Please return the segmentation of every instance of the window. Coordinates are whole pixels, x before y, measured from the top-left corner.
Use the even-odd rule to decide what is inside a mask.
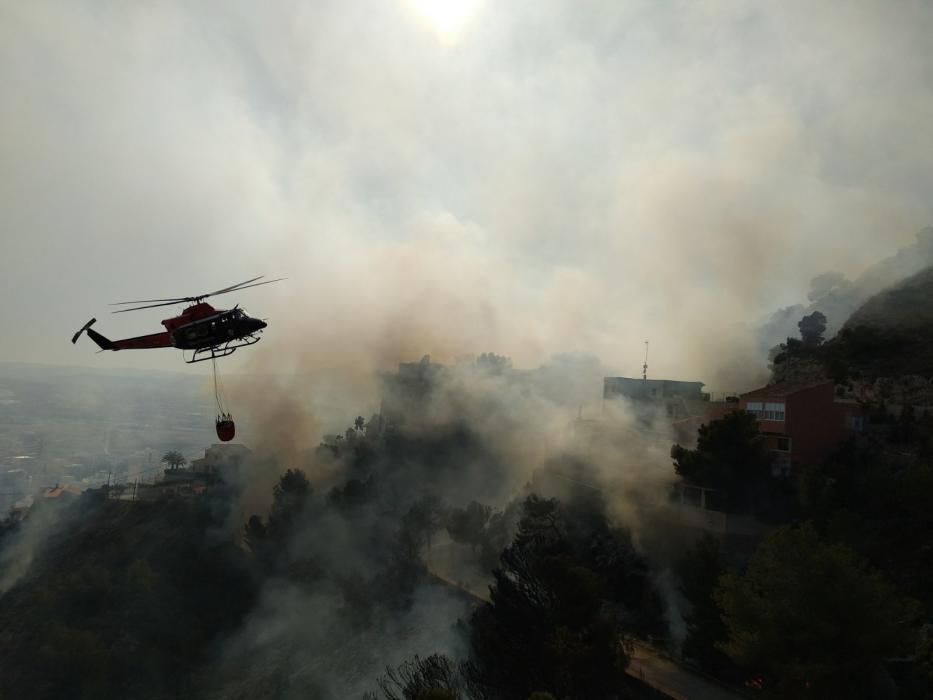
[[[760,420],[785,421],[785,403],[771,402],[764,403],[760,402],[748,402],[746,410]]]
[[[790,476],[792,467],[789,455],[781,454],[774,461],[771,468],[773,477],[786,477]]]
[[[765,403],[765,412],[767,415],[766,419],[769,420],[783,421],[785,417],[785,405],[782,401],[781,403]]]

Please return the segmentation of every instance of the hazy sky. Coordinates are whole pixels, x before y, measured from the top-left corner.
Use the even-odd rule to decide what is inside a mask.
[[[164,309],[110,317],[108,302],[202,292],[260,274],[289,277],[288,282],[217,299],[271,320],[264,342],[239,354],[240,366],[317,367],[496,351],[527,367],[561,351],[591,351],[624,373],[639,373],[644,338],[652,338],[652,374],[704,380],[747,346],[738,324],[805,297],[809,278],[830,269],[851,275],[905,243],[933,218],[933,6],[926,2],[560,2],[505,0],[387,0],[259,3],[47,2],[0,2],[0,203],[3,289],[1,359],[98,366],[182,368],[179,351],[102,353],[86,340],[73,347],[68,338],[91,315],[110,338],[158,331]]]

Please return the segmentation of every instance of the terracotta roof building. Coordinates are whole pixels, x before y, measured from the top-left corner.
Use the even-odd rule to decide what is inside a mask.
[[[819,463],[840,447],[852,433],[862,431],[866,411],[857,401],[840,399],[835,396],[834,384],[828,380],[795,386],[769,385],[741,395],[738,408],[752,414],[757,418],[759,430],[765,437],[768,447],[776,456],[774,467],[776,475],[787,475],[796,467],[806,464]]]

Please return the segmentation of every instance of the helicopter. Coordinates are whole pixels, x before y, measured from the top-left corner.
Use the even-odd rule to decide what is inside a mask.
[[[92,317],[72,338],[73,345],[84,332],[100,347],[101,351],[173,347],[182,350],[184,359],[189,364],[229,356],[238,348],[255,344],[259,341],[261,332],[268,325],[265,321],[251,317],[238,305],[228,310],[216,309],[203,300],[210,297],[280,281],[285,278],[263,281],[263,275],[243,282],[205,294],[185,297],[119,302],[111,306],[144,304],[112,312],[119,313],[186,303],[191,304],[178,315],[161,321],[166,331],[152,334],[117,340],[111,340],[91,328],[97,319]],[[190,357],[183,354],[190,350]]]

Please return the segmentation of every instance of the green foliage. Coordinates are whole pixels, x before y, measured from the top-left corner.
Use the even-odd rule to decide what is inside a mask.
[[[805,346],[812,347],[822,344],[827,324],[827,319],[825,315],[819,311],[815,311],[808,315],[804,316],[798,324],[802,342]]]
[[[930,697],[933,693],[933,624],[925,624],[917,636],[911,685],[916,697]]]
[[[371,479],[365,481],[358,479],[352,478],[347,481],[343,487],[336,486],[332,488],[328,495],[328,500],[330,504],[345,511],[361,508],[370,502],[374,496],[375,489]]]
[[[313,490],[305,474],[300,470],[288,469],[273,489],[273,503],[269,513],[268,522],[268,533],[271,538],[281,541],[291,534],[306,512]]]
[[[244,538],[247,545],[255,552],[265,543],[267,536],[267,528],[262,521],[261,517],[254,514],[248,520],[244,527]]]
[[[849,378],[872,380],[876,378],[909,375],[918,375],[928,378],[933,377],[933,325],[920,325],[876,327],[867,325],[856,325],[843,328],[836,337],[819,347],[817,356],[827,371],[837,382]]]
[[[473,501],[465,508],[453,508],[448,515],[446,526],[451,538],[456,542],[467,544],[474,548],[481,547],[486,535],[486,527],[492,513],[492,507]]]
[[[687,634],[682,647],[683,656],[696,662],[706,671],[722,678],[734,677],[734,666],[720,648],[728,639],[728,633],[722,618],[722,609],[713,596],[720,579],[726,572],[720,549],[720,542],[711,535],[704,535],[687,552],[680,564],[681,592],[690,605],[690,611],[684,616],[687,627]]]
[[[402,536],[409,542],[416,552],[420,552],[422,546],[430,548],[434,535],[442,526],[445,519],[446,510],[438,497],[426,494],[414,503],[402,518]]]
[[[885,658],[904,652],[909,637],[904,622],[907,610],[889,584],[867,569],[850,548],[822,541],[810,524],[799,527],[783,527],[768,537],[754,554],[745,575],[727,574],[722,578],[715,599],[722,608],[730,639],[722,648],[741,667],[777,680],[777,692],[785,697],[801,697],[807,688],[813,697],[868,697],[870,682]]]
[[[83,499],[75,510],[63,516],[35,556],[27,576],[0,598],[0,697],[73,698],[188,696],[193,675],[207,659],[211,644],[236,628],[255,601],[256,587],[244,552],[228,539],[218,537],[220,523],[214,519],[210,504],[175,501],[156,503]]]
[[[488,353],[483,353],[477,358],[476,363],[477,368],[486,372],[492,375],[500,375],[506,373],[512,369],[512,360],[505,356],[498,355],[495,353],[490,352]]]
[[[455,691],[438,688],[420,690],[415,697],[415,700],[459,700],[460,696]]]
[[[918,632],[914,664],[889,664],[888,668],[898,681],[900,697],[930,697],[933,682],[924,670],[930,663],[924,641],[929,637],[916,618],[928,620],[933,616],[933,588],[928,584],[933,578],[933,471],[930,464],[933,429],[929,418],[915,415],[908,407],[897,420],[885,417],[887,422],[883,430],[851,442],[825,464],[809,466],[800,478],[800,496],[803,509],[827,539],[843,543],[864,558],[897,588],[898,594],[918,601],[921,614],[915,618],[910,607],[900,618],[905,626]],[[878,416],[872,421],[877,426],[883,416]]]
[[[557,501],[530,496],[524,503],[524,515],[513,543],[501,554],[501,568],[494,572],[495,583],[491,590],[492,602],[475,612],[471,622],[471,641],[476,677],[494,690],[494,696],[525,697],[545,687],[560,697],[599,698],[618,695],[627,662],[620,623],[625,611],[620,601],[632,592],[609,589],[607,574],[623,580],[614,569],[625,560],[604,552],[613,535],[607,528],[600,531],[580,521],[571,508],[564,509]],[[634,581],[636,587],[645,582]]]
[[[436,654],[423,658],[416,655],[396,668],[387,667],[385,675],[377,681],[385,700],[466,700],[464,693],[468,691],[469,684],[465,679],[460,667],[447,656]]]
[[[187,460],[180,452],[172,450],[165,453],[161,459],[161,462],[169,465],[173,470],[183,466],[187,463]]]
[[[676,473],[691,482],[704,487],[723,490],[726,494],[726,503],[729,510],[736,511],[745,510],[755,505],[755,501],[769,480],[771,457],[760,435],[755,417],[745,411],[734,411],[722,418],[699,427],[697,449],[691,450],[676,444],[671,451]]]

